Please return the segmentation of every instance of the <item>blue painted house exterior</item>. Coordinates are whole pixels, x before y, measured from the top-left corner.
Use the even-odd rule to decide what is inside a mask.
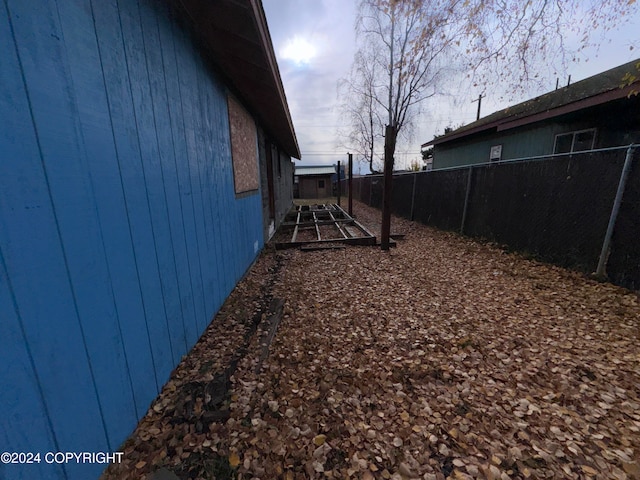
[[[190,350],[226,298],[260,252],[270,231],[291,202],[292,179],[267,178],[267,168],[290,168],[291,158],[300,156],[260,1],[236,1],[76,0],[5,0],[0,8],[0,219],[0,452],[31,452],[40,455],[36,464],[0,464],[0,479],[95,479],[106,465],[79,462],[57,463],[46,452],[115,452],[137,423],[181,359]],[[256,125],[254,133],[236,153],[231,127],[230,101]],[[226,38],[225,46],[216,45],[216,35]],[[242,71],[232,66],[244,62]]]
[[[640,58],[633,61],[532,99],[496,112],[468,125],[459,128],[422,145],[422,149],[433,146],[433,169],[457,167],[511,159],[567,153],[594,149],[627,145],[640,142],[640,64]]]

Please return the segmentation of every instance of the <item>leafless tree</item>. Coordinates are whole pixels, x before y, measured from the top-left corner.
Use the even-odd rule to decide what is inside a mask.
[[[345,138],[349,149],[355,154],[357,159],[366,162],[371,173],[378,173],[381,160],[379,153],[375,150],[378,140],[382,138],[383,122],[379,112],[379,107],[375,99],[376,93],[375,87],[376,77],[376,69],[379,63],[375,58],[377,52],[360,49],[355,56],[350,77],[339,82],[339,94],[344,100],[341,107],[343,116],[348,124],[346,134],[341,135]]]
[[[455,65],[461,67],[469,74],[470,82],[498,87],[508,83],[513,90],[524,89],[529,84],[563,68],[586,48],[601,43],[611,29],[627,21],[639,6],[634,0],[360,0],[357,24],[359,51],[376,52],[372,59],[374,64],[367,70],[374,73],[371,96],[379,116],[385,119],[394,138],[385,138],[385,156],[390,156],[384,170],[393,169],[396,138],[415,118],[426,101],[441,91],[442,81]],[[572,38],[577,47],[569,48],[567,38]],[[383,238],[386,213],[383,201]],[[356,78],[361,69],[355,67]],[[361,56],[356,62],[369,57]]]
[[[469,75],[472,83],[489,85],[495,88],[508,84],[509,90],[518,91],[567,67],[568,62],[579,57],[581,51],[604,41],[612,29],[627,21],[639,5],[632,0],[360,0],[357,24],[359,48],[353,65],[368,61],[376,66],[364,67],[360,66],[351,73],[357,77],[362,69],[375,73],[371,90],[365,94],[373,97],[381,116],[401,134],[405,126],[412,123],[426,100],[441,92],[444,79],[461,68]],[[573,49],[568,46],[567,38],[573,39]],[[366,56],[361,52],[377,52]]]

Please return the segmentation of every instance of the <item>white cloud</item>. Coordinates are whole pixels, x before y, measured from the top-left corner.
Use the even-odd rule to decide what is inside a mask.
[[[317,54],[317,48],[308,40],[298,35],[296,35],[288,40],[287,42],[280,52],[280,58],[293,61],[297,66],[308,65]]]
[[[339,147],[336,135],[340,122],[337,93],[337,81],[348,75],[355,50],[355,37],[354,28],[357,2],[340,0],[263,0],[264,7],[286,94],[303,157],[302,164],[329,164],[346,158],[345,147]],[[503,93],[489,87],[473,87],[463,78],[454,78],[449,83],[452,95],[430,99],[422,106],[423,113],[416,123],[416,133],[409,145],[399,145],[397,159],[402,166],[419,154],[421,144],[432,139],[435,133],[442,133],[446,126],[457,126],[475,121],[477,104],[472,102],[483,91],[486,96],[482,101],[482,117],[508,105]],[[569,72],[559,74],[561,84],[566,82],[567,75],[572,74],[572,83],[638,57],[637,51],[630,51],[629,46],[638,40],[637,25],[640,20],[631,19],[619,30],[612,33],[613,41],[602,44],[599,50],[595,49],[585,52],[582,61],[569,65]],[[529,91],[531,97],[554,89],[556,78],[551,73],[541,91]],[[508,103],[516,103],[527,98],[516,98]]]

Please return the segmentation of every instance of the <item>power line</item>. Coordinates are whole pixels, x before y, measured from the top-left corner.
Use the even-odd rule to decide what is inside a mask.
[[[327,153],[319,152],[301,152],[301,155],[308,156],[346,156],[347,154],[348,153],[325,152]],[[422,153],[420,152],[400,152],[396,151],[394,155],[418,155]]]

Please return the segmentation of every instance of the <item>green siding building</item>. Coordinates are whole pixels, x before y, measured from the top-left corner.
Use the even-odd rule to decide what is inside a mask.
[[[631,144],[640,142],[640,59],[638,59],[571,85],[499,111],[423,144],[422,148],[433,146],[433,169],[438,169],[487,163],[520,158],[566,153]]]

